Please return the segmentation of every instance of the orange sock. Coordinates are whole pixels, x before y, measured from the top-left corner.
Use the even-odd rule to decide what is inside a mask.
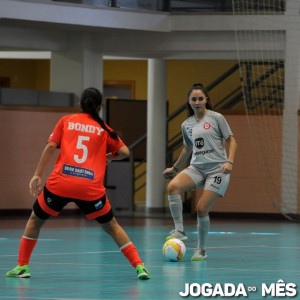
[[[139,265],[143,265],[143,263],[134,244],[131,242],[129,242],[121,247],[120,249],[121,251],[128,260],[133,267],[135,268]]]
[[[33,239],[23,236],[22,237],[20,241],[19,251],[18,264],[19,266],[28,265],[30,260],[31,255],[35,246],[37,242],[37,239]]]

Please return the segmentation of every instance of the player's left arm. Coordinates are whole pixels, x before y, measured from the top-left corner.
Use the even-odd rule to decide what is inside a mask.
[[[126,145],[122,145],[124,146],[121,146],[115,154],[114,153],[113,160],[121,160],[129,156],[130,153],[129,149]]]
[[[128,147],[125,145],[121,146],[115,153],[111,153],[111,152],[106,154],[107,163],[108,163],[113,160],[121,160],[129,156],[130,152]]]
[[[222,168],[222,172],[226,173],[230,173],[232,170],[234,162],[237,147],[237,143],[235,137],[232,135],[230,135],[227,139],[226,141],[228,145],[228,155],[226,163],[224,164]]]

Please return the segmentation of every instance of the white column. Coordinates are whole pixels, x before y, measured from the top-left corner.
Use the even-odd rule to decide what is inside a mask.
[[[166,65],[166,61],[159,59],[148,59],[148,93],[147,116],[147,169],[146,176],[147,180],[146,191],[146,211],[151,212],[155,212],[164,211],[165,187],[165,181],[162,176],[162,173],[165,168],[166,146]]]
[[[93,87],[99,89],[103,95],[103,84],[104,80],[103,69],[103,55],[93,48],[92,40],[89,36],[85,36],[83,40],[83,55],[82,59],[83,77],[82,79],[83,81],[82,85],[83,89],[90,87]],[[104,119],[106,115],[105,107],[104,105],[100,112],[100,117]],[[103,96],[103,105],[105,100]]]
[[[282,159],[281,193],[281,209],[282,213],[297,213],[298,185],[297,183],[298,179],[298,115],[300,91],[300,54],[299,50],[300,40],[299,21],[297,25],[291,23],[286,32],[285,70],[285,99],[283,116]],[[299,0],[288,0],[286,15],[295,15],[299,16]]]
[[[83,88],[93,87],[99,89],[103,93],[103,58],[102,54],[93,47],[92,38],[88,35],[83,38]]]
[[[71,34],[69,38],[68,48],[64,51],[56,52],[52,52],[51,63],[50,86],[50,91],[67,92],[75,93],[77,99],[78,101],[84,88],[92,86],[97,88],[102,91],[103,87],[103,62],[101,53],[100,53],[93,49],[93,44],[89,35],[85,35]]]

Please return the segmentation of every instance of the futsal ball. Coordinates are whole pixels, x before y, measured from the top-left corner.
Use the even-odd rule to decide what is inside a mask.
[[[163,246],[162,251],[164,256],[167,261],[171,261],[174,262],[183,260],[184,257],[186,252],[186,248],[184,243],[181,240],[174,238],[166,241]]]

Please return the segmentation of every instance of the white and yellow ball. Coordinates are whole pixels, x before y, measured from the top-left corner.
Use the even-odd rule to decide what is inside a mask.
[[[181,240],[174,238],[166,241],[163,246],[162,251],[164,256],[167,261],[171,261],[174,262],[183,260],[184,257],[186,252],[186,248],[184,243]]]

